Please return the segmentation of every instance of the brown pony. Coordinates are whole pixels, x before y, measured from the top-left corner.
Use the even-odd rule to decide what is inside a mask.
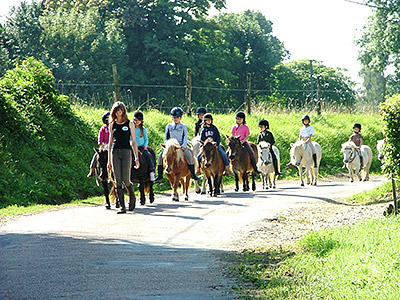
[[[241,176],[243,181],[243,191],[249,191],[249,183],[248,176],[251,171],[252,179],[252,190],[254,191],[256,190],[256,186],[254,178],[254,173],[250,158],[250,154],[244,149],[242,145],[239,137],[230,136],[226,135],[227,138],[228,150],[227,154],[230,160],[231,165],[235,176],[235,191],[237,192],[239,189],[239,176]],[[248,142],[254,152],[256,157],[258,157],[258,152],[257,147],[253,142]]]
[[[212,138],[208,138],[203,142],[203,146],[200,151],[202,154],[200,165],[201,169],[205,175],[208,181],[209,187],[209,194],[215,197],[220,194],[220,185],[225,167],[221,155],[218,150],[216,143]]]
[[[163,165],[165,169],[165,172],[170,182],[171,186],[173,190],[173,194],[172,201],[179,201],[179,195],[177,191],[179,183],[181,183],[183,191],[185,195],[185,200],[188,200],[188,190],[190,185],[191,175],[190,171],[183,152],[180,145],[176,139],[169,139],[166,143],[160,145],[164,148],[163,155]]]

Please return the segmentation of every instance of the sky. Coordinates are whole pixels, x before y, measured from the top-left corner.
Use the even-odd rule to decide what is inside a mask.
[[[222,12],[240,12],[248,9],[260,11],[269,20],[273,22],[273,34],[284,43],[285,48],[290,52],[290,60],[307,59],[322,61],[326,66],[336,68],[343,68],[349,71],[344,73],[358,83],[362,82],[358,75],[360,65],[357,59],[359,50],[354,42],[355,38],[360,36],[361,31],[372,11],[369,7],[342,0],[226,0],[226,8]],[[17,5],[21,0],[0,0],[0,20],[3,24],[11,5]],[[353,0],[357,1],[362,2],[362,0]]]

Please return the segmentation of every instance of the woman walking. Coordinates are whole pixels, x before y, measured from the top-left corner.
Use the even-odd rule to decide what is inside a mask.
[[[135,126],[133,122],[128,119],[126,108],[124,104],[118,101],[112,107],[110,115],[110,126],[109,130],[110,134],[108,168],[112,170],[115,176],[117,193],[121,208],[118,214],[122,213],[126,213],[123,184],[124,184],[128,191],[129,195],[129,211],[133,211],[135,207],[135,198],[133,186],[130,180],[132,160],[132,149],[135,156],[135,168],[139,168],[138,149],[135,134]]]

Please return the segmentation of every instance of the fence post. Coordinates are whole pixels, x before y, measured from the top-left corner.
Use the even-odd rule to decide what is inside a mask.
[[[187,68],[186,89],[186,98],[187,114],[190,115],[191,115],[191,97],[192,89],[191,76],[192,78],[191,69],[189,68]]]
[[[116,64],[113,64],[112,67],[113,71],[114,85],[114,95],[115,101],[120,101],[120,94],[118,82],[117,73],[117,69]]]
[[[392,183],[392,190],[394,205],[394,214],[397,214],[398,212],[397,198],[396,193],[396,185],[395,180],[393,175],[393,173],[391,177]]]
[[[321,88],[320,81],[320,77],[318,74],[317,79],[317,114],[320,115],[321,113]]]
[[[251,74],[249,71],[247,74],[247,112],[250,116],[251,110]]]

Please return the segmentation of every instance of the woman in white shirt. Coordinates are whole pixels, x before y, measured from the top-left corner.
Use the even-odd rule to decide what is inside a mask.
[[[314,167],[318,167],[317,162],[316,151],[312,143],[312,135],[314,134],[314,130],[312,126],[310,124],[310,118],[307,114],[302,117],[302,122],[304,126],[300,129],[299,138],[301,140],[305,141],[306,144],[310,147],[312,151],[312,155],[314,163]]]

